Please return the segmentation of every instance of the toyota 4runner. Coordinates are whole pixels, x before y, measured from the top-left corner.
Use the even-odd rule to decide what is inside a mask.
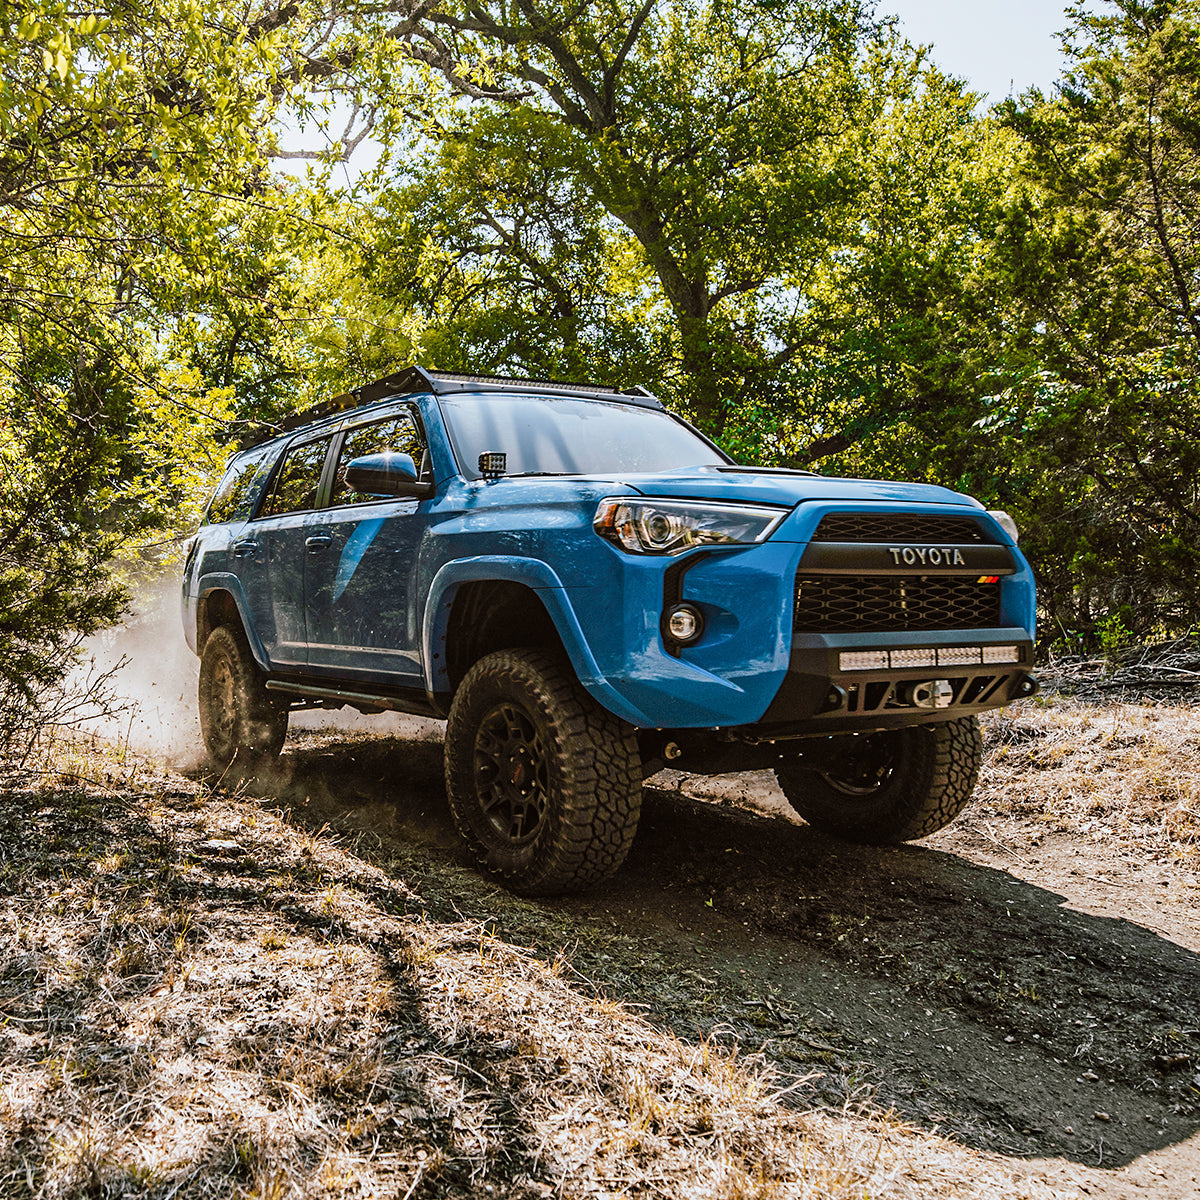
[[[280,753],[291,710],[348,705],[365,712],[392,710],[446,719],[446,787],[456,827],[475,858],[515,890],[534,895],[578,889],[608,877],[623,862],[638,823],[642,780],[667,765],[702,775],[771,767],[791,805],[814,826],[848,839],[887,844],[922,837],[950,822],[971,797],[982,750],[976,713],[1033,693],[1034,583],[1009,517],[938,486],[824,477],[804,471],[742,467],[645,391],[446,374],[410,367],[290,421],[231,458],[184,565],[184,633],[200,659],[199,708],[205,746],[216,765]]]

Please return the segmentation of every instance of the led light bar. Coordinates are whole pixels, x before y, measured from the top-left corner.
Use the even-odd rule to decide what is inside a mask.
[[[1007,645],[1003,646],[983,646],[983,662],[987,664],[1008,663],[1016,663],[1020,661],[1020,648],[1015,645]]]
[[[931,648],[928,649],[912,649],[894,650],[890,652],[891,668],[931,666],[936,665],[937,659],[936,651]]]
[[[962,665],[977,664],[982,661],[981,647],[939,647],[937,653],[938,665]]]
[[[840,652],[839,665],[841,671],[857,671],[899,669],[930,666],[952,666],[986,664],[1011,664],[1020,662],[1020,648],[1016,645],[998,646],[966,646],[914,649],[858,651]]]
[[[839,656],[840,669],[844,671],[888,669],[889,663],[889,652],[885,650],[878,651],[865,651],[843,652]]]

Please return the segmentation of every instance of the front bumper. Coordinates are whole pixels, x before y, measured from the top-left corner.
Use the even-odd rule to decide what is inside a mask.
[[[924,634],[875,634],[868,641],[860,635],[796,634],[786,676],[775,697],[756,725],[785,726],[791,731],[816,733],[881,729],[954,719],[1034,695],[1038,685],[1029,673],[1033,660],[1033,644],[1024,628],[944,631]],[[846,658],[864,650],[930,651],[926,657],[944,660],[919,666],[870,670],[843,670]],[[1016,662],[985,662],[987,648],[1015,647]],[[927,686],[944,681],[938,701],[930,702],[934,690]],[[961,661],[978,649],[978,662]]]
[[[581,679],[603,705],[640,728],[689,729],[787,725],[819,733],[876,729],[945,720],[999,706],[1032,693],[1034,591],[1032,573],[1014,546],[967,547],[968,566],[925,570],[923,577],[998,588],[993,620],[986,627],[822,632],[823,616],[800,628],[798,583],[816,571],[830,579],[833,599],[880,577],[886,595],[895,577],[922,571],[893,561],[890,549],[876,546],[840,547],[803,544],[774,538],[757,547],[691,555],[677,560],[641,559],[611,550],[604,590],[623,597],[620,612],[591,605],[585,590],[567,589],[587,644],[596,651],[596,677]],[[1016,662],[988,664],[981,653],[974,663],[929,666],[869,671],[843,670],[843,652],[905,649],[1017,646]],[[693,645],[673,646],[663,639],[662,616],[680,600],[697,608],[704,619],[704,636]],[[927,709],[911,702],[911,683],[937,680],[945,705]]]

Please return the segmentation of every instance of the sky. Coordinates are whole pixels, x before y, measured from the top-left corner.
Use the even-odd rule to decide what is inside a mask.
[[[1065,26],[1064,0],[879,0],[878,13],[898,16],[903,34],[914,44],[932,44],[931,59],[946,73],[966,79],[975,91],[986,93],[991,104],[1035,86],[1050,94],[1064,64],[1055,34]]]

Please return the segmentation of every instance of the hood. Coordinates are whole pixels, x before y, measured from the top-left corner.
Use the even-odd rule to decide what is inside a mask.
[[[982,509],[978,501],[940,486],[905,482],[819,476],[785,469],[708,466],[653,474],[633,474],[621,477],[620,482],[640,493],[649,496],[739,501],[792,507],[803,502],[874,502],[953,505]]]

